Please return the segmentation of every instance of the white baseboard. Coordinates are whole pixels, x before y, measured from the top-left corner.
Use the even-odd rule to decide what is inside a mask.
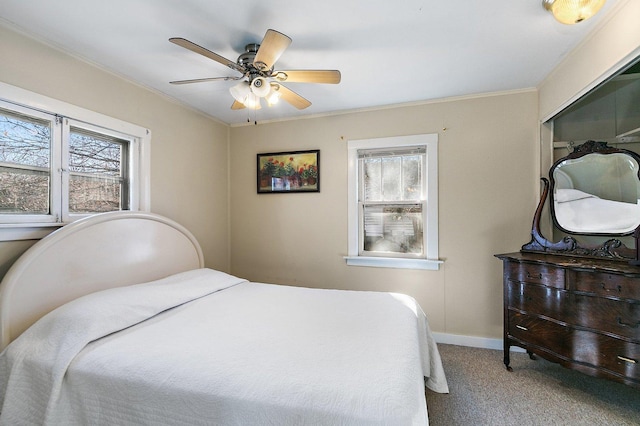
[[[477,337],[478,336],[468,336],[444,333],[432,332],[433,335],[437,343],[448,344],[463,346],[482,348],[486,349],[503,350],[503,340],[501,339]],[[525,350],[519,347],[512,346],[509,350],[516,352],[525,352]]]

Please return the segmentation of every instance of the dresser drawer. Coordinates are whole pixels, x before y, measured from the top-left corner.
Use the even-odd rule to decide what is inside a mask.
[[[508,334],[511,336],[524,342],[548,349],[567,358],[570,352],[567,348],[571,341],[572,329],[544,319],[534,315],[525,314],[513,311],[509,311],[508,316]]]
[[[508,262],[505,266],[505,276],[508,280],[532,283],[546,285],[560,288],[564,288],[565,274],[565,269],[552,265],[532,263],[522,262]]]
[[[640,302],[630,302],[582,294],[578,294],[572,293],[566,298],[565,307],[565,314],[563,320],[567,323],[584,327],[631,339],[640,343]]]
[[[519,310],[531,315],[539,315],[554,319],[571,326],[578,326],[608,333],[640,342],[640,302],[635,303],[583,294],[579,294],[544,286],[518,282],[509,282],[507,289],[507,308]]]
[[[534,316],[510,311],[509,316],[508,334],[517,339],[548,350],[568,360],[588,364],[595,367],[604,369],[640,381],[640,345],[605,335],[584,330],[576,329]]]
[[[630,299],[636,299],[640,300],[640,277],[628,276],[603,272],[597,272],[577,270],[568,271],[567,281],[567,285],[573,290],[592,293],[603,296]]]
[[[517,281],[509,281],[507,284],[507,295],[506,300],[508,308],[512,308],[526,312],[530,314],[544,315],[559,320],[563,318],[567,305],[566,300],[567,296],[567,292],[557,288]]]
[[[640,380],[640,344],[631,343],[605,336],[601,336],[595,344],[599,344],[600,352],[599,363],[599,367],[636,380]]]

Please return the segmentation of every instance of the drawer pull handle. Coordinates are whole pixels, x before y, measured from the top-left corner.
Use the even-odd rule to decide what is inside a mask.
[[[526,276],[531,279],[532,278],[538,279],[542,279],[542,273],[534,274],[533,275],[529,272],[527,272]]]
[[[516,325],[516,328],[520,329],[524,331],[528,331],[528,328],[524,327],[525,326]]]
[[[637,328],[640,326],[640,321],[636,322],[635,324],[623,322],[621,317],[617,317],[617,323],[622,326],[626,327]]]
[[[618,355],[617,358],[622,361],[633,364],[637,364],[638,362],[637,360],[621,356]]]
[[[609,292],[621,292],[622,290],[621,284],[613,288],[607,288],[605,284],[603,283],[601,283],[601,287],[604,291]]]

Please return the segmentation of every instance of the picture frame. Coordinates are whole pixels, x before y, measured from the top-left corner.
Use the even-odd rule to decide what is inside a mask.
[[[257,193],[285,193],[320,192],[320,150],[306,150],[304,151],[291,151],[268,153],[261,153],[257,154]]]

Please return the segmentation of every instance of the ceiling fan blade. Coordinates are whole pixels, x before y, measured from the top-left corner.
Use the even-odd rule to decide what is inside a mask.
[[[174,84],[177,85],[195,83],[214,81],[218,81],[239,80],[245,77],[241,76],[239,77],[216,77],[208,78],[194,79],[184,80],[170,81],[170,84]]]
[[[236,71],[240,72],[244,74],[246,71],[246,69],[236,63],[213,52],[190,41],[183,38],[176,37],[174,38],[170,38],[169,41],[177,45],[209,58],[226,66]]]
[[[299,95],[293,91],[287,88],[282,85],[278,85],[279,87],[278,91],[281,93],[281,98],[292,105],[298,109],[304,109],[310,106],[311,102]]]
[[[272,75],[276,80],[284,82],[294,82],[315,83],[338,84],[341,80],[341,73],[337,70],[281,70],[283,71],[278,71]]]
[[[236,101],[235,100],[231,107],[232,110],[237,110],[246,108],[245,107],[245,105],[240,102]]]
[[[263,71],[271,69],[281,55],[292,42],[291,38],[275,30],[269,29],[266,33],[255,56],[253,64],[259,69]]]

